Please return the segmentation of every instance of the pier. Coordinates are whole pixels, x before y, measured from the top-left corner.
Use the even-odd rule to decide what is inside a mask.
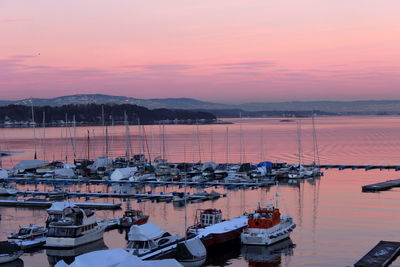
[[[20,199],[18,200],[0,200],[0,206],[13,207],[17,207],[38,208],[50,208],[53,202],[48,201],[44,201],[24,200]],[[73,203],[82,208],[87,208],[99,210],[114,210],[122,208],[120,203],[115,204],[113,203],[99,203],[87,202],[77,203],[75,202]]]
[[[71,192],[65,191],[64,194],[69,197],[92,197],[107,198],[105,197],[114,198],[126,198],[145,199],[164,200],[168,199],[171,200],[174,196],[171,194],[164,194],[162,193],[158,194],[144,193],[140,194],[138,193],[134,194],[128,193],[118,193],[96,192]],[[41,191],[18,191],[17,194],[21,195],[44,196],[49,196],[51,192]],[[188,201],[195,200],[207,200],[211,199],[207,196],[199,195],[188,195]]]
[[[388,190],[394,187],[400,187],[400,179],[395,179],[397,180],[391,180],[374,184],[362,186],[362,192],[374,192]]]
[[[388,266],[399,256],[400,250],[400,242],[381,241],[365,255],[356,263],[355,262],[354,267],[384,267]]]

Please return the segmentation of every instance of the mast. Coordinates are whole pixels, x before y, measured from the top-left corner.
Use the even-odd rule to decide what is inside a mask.
[[[197,122],[196,127],[197,138],[198,148],[199,158],[199,162],[202,162],[201,147],[200,139],[199,126]]]
[[[228,166],[229,162],[229,129],[230,128],[226,127],[226,163]]]
[[[31,104],[32,118],[33,131],[34,137],[34,158],[36,161],[37,157],[37,152],[36,135],[36,125],[35,120],[34,107],[32,97],[30,100]]]
[[[245,159],[245,152],[243,136],[242,121],[242,114],[240,111],[240,126],[239,124],[240,128],[239,130],[240,132],[240,147],[239,151],[240,155],[240,163],[244,163]]]
[[[66,144],[65,142],[66,148],[65,161],[67,164],[68,160],[68,140],[69,142],[68,133],[68,119],[67,115],[68,116],[66,112],[65,117],[65,130]]]
[[[88,129],[87,131],[87,159],[89,162],[90,158],[90,133]]]
[[[314,166],[317,165],[319,166],[320,165],[320,161],[318,145],[316,130],[315,125],[315,116],[313,112],[312,118],[313,136],[313,160],[314,160],[313,164]]]
[[[264,135],[263,128],[261,128],[260,131],[260,162],[264,161],[265,156],[264,153]]]
[[[213,128],[211,128],[210,133],[210,139],[211,137],[210,144],[210,155],[211,153],[210,158],[212,162],[214,160],[213,155]]]
[[[124,119],[125,129],[126,147],[126,148],[125,154],[126,158],[128,164],[131,158],[131,155],[130,142],[128,118],[126,112],[124,112]]]
[[[74,161],[76,158],[76,122],[75,115],[73,115],[73,135],[72,139],[73,137],[72,142],[73,147]]]
[[[43,156],[43,160],[46,160],[46,156],[45,141],[45,111],[43,111],[43,118],[42,125],[43,133],[42,144]]]
[[[301,120],[298,120],[297,123],[297,136],[298,152],[298,156],[299,170],[302,162],[302,151],[301,134]]]

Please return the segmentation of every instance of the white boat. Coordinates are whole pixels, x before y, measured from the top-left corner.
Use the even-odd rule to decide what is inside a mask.
[[[11,233],[8,237],[8,241],[16,244],[23,249],[28,249],[38,247],[46,243],[46,237],[47,231],[44,226],[37,225],[31,224],[31,225],[24,227],[20,227],[18,233]]]
[[[272,203],[262,203],[260,201],[257,210],[252,214],[248,215],[248,226],[241,235],[241,243],[247,245],[262,245],[264,246],[273,244],[285,239],[289,237],[291,232],[296,226],[292,219],[289,215],[285,215],[281,216],[279,210],[272,205]]]
[[[156,259],[168,257],[174,257],[177,245],[180,238],[176,235],[172,235],[159,227],[150,222],[146,223],[141,225],[132,225],[128,234],[128,240],[127,251],[140,258],[144,260],[147,259]]]
[[[13,187],[5,185],[0,185],[0,195],[14,195],[19,191],[14,187]]]
[[[136,256],[130,254],[122,249],[111,249],[109,250],[105,250],[95,251],[81,255],[75,258],[74,262],[69,265],[63,261],[58,262],[54,267],[69,267],[67,266],[82,267],[92,266],[101,267],[128,266],[155,267],[153,266],[162,267],[181,267],[182,265],[178,263],[175,259],[149,260],[144,261],[140,259]]]
[[[22,249],[17,245],[13,243],[7,242],[9,241],[0,241],[0,264],[14,261],[20,257],[23,253]]]
[[[61,202],[56,202],[48,209],[49,217],[47,221],[48,226],[48,230],[45,247],[58,247],[63,248],[70,247],[74,247],[90,243],[102,239],[105,228],[105,226],[97,224],[95,213],[89,209],[82,209],[72,204]]]

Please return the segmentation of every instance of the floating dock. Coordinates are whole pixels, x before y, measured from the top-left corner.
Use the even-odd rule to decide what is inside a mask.
[[[394,187],[400,187],[400,179],[395,179],[397,180],[391,180],[374,184],[362,186],[362,192],[374,192],[388,190]]]
[[[356,263],[355,262],[354,267],[383,267],[388,266],[399,256],[400,250],[400,242],[381,241],[365,255]]]
[[[184,186],[185,184],[188,186],[200,186],[204,187],[221,186],[227,186],[238,187],[242,186],[249,187],[264,187],[275,184],[275,181],[269,180],[265,181],[243,182],[236,183],[232,182],[215,181],[201,182],[194,182],[172,181],[145,181],[137,182],[126,180],[114,181],[110,180],[92,179],[71,178],[67,179],[61,178],[50,178],[28,177],[10,177],[4,180],[11,182],[51,182],[57,183],[62,182],[66,183],[97,184],[104,184],[108,185],[117,184],[130,184],[134,186],[137,185],[163,186],[175,185],[178,186]]]
[[[0,200],[0,206],[17,207],[38,208],[49,208],[52,204],[54,202],[46,201],[42,201],[24,200],[20,199],[18,200]],[[114,210],[122,208],[120,203],[115,204],[113,203],[99,203],[87,202],[77,203],[75,202],[73,203],[82,208],[87,208],[101,210]]]

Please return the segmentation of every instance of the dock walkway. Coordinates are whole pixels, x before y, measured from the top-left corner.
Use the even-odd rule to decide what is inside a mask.
[[[385,241],[381,241],[365,255],[356,263],[355,262],[354,267],[384,267],[388,266],[399,256],[400,250],[400,242]]]
[[[397,180],[390,180],[383,182],[373,184],[362,186],[362,192],[372,192],[388,190],[394,187],[400,187],[400,179],[395,179]]]
[[[50,208],[53,202],[49,201],[40,201],[24,200],[21,199],[17,200],[0,200],[0,206],[15,207],[41,208]],[[86,202],[78,203],[74,202],[74,204],[82,208],[87,208],[101,210],[114,210],[122,208],[120,203],[113,204],[115,203],[102,203]]]

